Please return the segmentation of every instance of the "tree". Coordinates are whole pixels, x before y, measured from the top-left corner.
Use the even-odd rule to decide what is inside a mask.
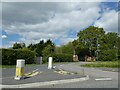
[[[118,46],[119,40],[118,42],[119,38],[119,37],[117,33],[113,32],[110,32],[101,37],[99,44],[100,44],[99,48],[100,50],[99,55],[99,59],[106,61],[107,61],[111,60],[109,61],[116,60],[117,60],[117,59],[119,55],[118,56],[119,52],[118,54],[119,48],[119,44]]]
[[[45,47],[49,45],[54,46],[55,46],[53,42],[49,39],[45,42],[44,47]]]
[[[67,44],[62,46],[62,53],[69,54],[74,54],[74,48],[72,42],[68,42]]]
[[[43,49],[42,53],[44,57],[48,57],[46,56],[50,55],[54,53],[54,47],[50,45],[48,45]]]
[[[62,54],[62,47],[60,46],[56,46],[55,49],[55,53],[58,54]]]
[[[102,50],[105,50],[118,49],[118,34],[114,32],[110,32],[106,34],[101,37],[99,42],[100,46],[101,51]]]
[[[50,52],[55,52],[55,45],[49,38],[49,41],[48,39],[44,45],[44,48],[46,48],[50,47],[49,51],[50,49]]]
[[[32,43],[30,45],[29,44],[27,48],[31,50],[34,50]]]
[[[119,47],[118,43],[118,39],[119,37],[117,33],[113,32],[105,33],[104,29],[102,28],[91,26],[89,27],[84,30],[79,32],[77,36],[78,36],[78,39],[73,41],[72,43],[76,50],[76,52],[79,56],[80,57],[84,57],[86,55],[94,56],[97,57],[97,60],[100,59],[98,60],[102,59],[107,61],[108,60],[116,60],[117,52],[117,51]],[[115,52],[111,54],[110,52]]]
[[[95,26],[91,26],[85,29],[86,30],[81,31],[77,34],[78,38],[78,40],[73,42],[75,46],[75,48],[83,49],[84,51],[84,49],[87,50],[88,50],[88,51],[86,51],[86,55],[89,51],[90,53],[92,56],[95,56],[95,52],[97,51],[99,45],[99,41],[100,37],[101,37],[105,34],[105,30],[104,32],[103,28],[93,27]],[[75,44],[76,42],[77,44],[78,45]]]
[[[25,48],[25,43],[17,43],[17,42],[13,45],[13,49],[20,49]]]
[[[43,56],[43,55],[42,51],[45,50],[43,49],[49,45],[53,48],[53,52],[55,47],[55,46],[53,42],[49,39],[49,41],[48,39],[45,43],[44,40],[41,40],[39,43],[35,44],[30,44],[28,47],[29,49],[36,52],[38,57]]]
[[[42,56],[42,49],[43,51],[45,44],[44,46],[44,41],[42,39],[36,46],[36,51],[38,54],[38,56]]]

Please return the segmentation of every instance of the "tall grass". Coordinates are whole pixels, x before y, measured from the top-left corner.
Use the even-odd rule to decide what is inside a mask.
[[[107,62],[96,61],[98,62],[94,62],[89,64],[80,65],[86,67],[101,67],[114,68],[118,68],[119,66],[119,65],[118,61],[105,61]]]

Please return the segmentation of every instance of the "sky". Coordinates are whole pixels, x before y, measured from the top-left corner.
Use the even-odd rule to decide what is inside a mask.
[[[76,39],[77,39],[77,33],[82,30],[92,25],[92,26],[103,27],[106,32],[118,32],[118,6],[117,2],[2,2],[2,25],[0,24],[2,28],[1,27],[2,33],[1,37],[2,39],[2,46],[0,46],[1,47],[10,47],[16,42],[21,43],[19,42],[24,42],[26,45],[38,43],[42,40],[47,41],[45,40],[51,39],[55,44],[56,45],[63,45],[67,43]]]

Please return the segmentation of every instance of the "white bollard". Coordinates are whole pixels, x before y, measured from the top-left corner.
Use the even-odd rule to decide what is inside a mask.
[[[25,60],[21,59],[19,59],[17,60],[16,69],[16,74],[14,79],[17,80],[25,79],[24,78],[24,70]]]
[[[51,57],[49,57],[48,64],[48,69],[52,69],[52,62],[53,58]]]

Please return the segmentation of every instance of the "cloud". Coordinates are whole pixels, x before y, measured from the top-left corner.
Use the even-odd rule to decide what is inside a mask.
[[[46,3],[42,2],[38,3],[31,2],[33,3],[25,3],[20,2],[22,3],[3,3],[3,27],[8,34],[19,34],[22,38],[19,39],[20,41],[24,41],[28,44],[32,42],[33,43],[39,42],[39,41],[43,39],[45,40],[50,39],[54,41],[55,40],[60,39],[61,43],[66,43],[71,40],[72,40],[77,37],[74,37],[72,39],[68,33],[69,32],[72,30],[74,30],[74,32],[78,32],[78,31],[91,25],[100,15],[100,13],[99,13],[101,9],[99,7],[99,3],[84,3],[86,2],[76,3],[55,3],[50,2]]]
[[[115,31],[113,32],[118,32],[118,12],[114,10],[110,10],[108,9],[101,14],[100,2],[99,3],[97,2],[95,3],[91,2],[85,3],[87,2],[67,3],[63,2],[59,3],[55,2],[41,2],[37,3],[33,2],[31,3],[29,2],[25,3],[20,2],[22,3],[3,3],[3,27],[7,34],[18,34],[23,38],[19,38],[19,41],[27,43],[27,45],[31,43],[36,43],[43,39],[44,40],[50,39],[54,41],[57,40],[58,40],[62,43],[60,44],[64,44],[75,39],[77,37],[71,37],[69,33],[72,31],[77,32],[91,25],[97,26],[102,27],[106,30],[104,31],[110,32]],[[99,19],[97,18],[102,17]]]
[[[1,1],[8,2],[118,2],[120,0],[18,0],[20,1],[16,0],[3,0]]]
[[[101,18],[100,19],[96,21],[94,25],[96,26],[103,27],[104,28],[106,32],[118,32],[118,12],[114,10],[109,10],[111,11],[104,12]]]
[[[1,39],[6,39],[8,37],[5,35],[0,36],[3,38]]]

